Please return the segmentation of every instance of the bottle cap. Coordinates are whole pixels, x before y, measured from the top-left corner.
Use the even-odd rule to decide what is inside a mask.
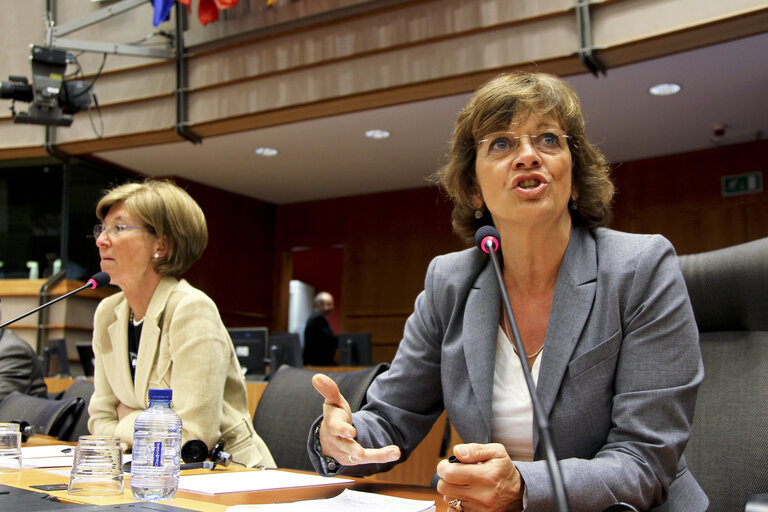
[[[154,400],[169,401],[172,399],[172,389],[148,389],[148,397],[150,401]]]

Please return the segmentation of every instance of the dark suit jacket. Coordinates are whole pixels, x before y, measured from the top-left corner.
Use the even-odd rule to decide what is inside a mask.
[[[0,401],[13,391],[18,391],[25,394],[38,397],[47,398],[47,387],[44,380],[42,367],[37,356],[28,343],[6,328],[0,330]]]
[[[327,366],[335,364],[334,358],[338,344],[338,339],[333,333],[330,325],[326,317],[315,310],[307,321],[304,332],[304,342],[303,359],[305,365],[310,365]]]
[[[627,502],[642,510],[694,512],[706,511],[707,498],[686,467],[683,452],[689,437],[697,390],[703,375],[698,333],[677,258],[669,241],[658,235],[632,235],[600,228],[593,231],[573,229],[558,275],[537,385],[537,394],[548,419],[572,512],[600,510],[617,501]],[[398,444],[406,457],[416,448],[444,407],[463,442],[491,443],[490,429],[496,338],[499,324],[500,292],[488,258],[475,248],[435,258],[428,268],[424,290],[419,296],[390,370],[376,379],[369,390],[367,407],[353,416],[359,443],[370,448]],[[554,511],[553,492],[538,434],[534,426],[535,462],[515,462],[526,484],[529,510]],[[349,474],[371,473],[389,469],[391,464],[343,468]],[[319,457],[312,457],[316,467],[321,468]]]

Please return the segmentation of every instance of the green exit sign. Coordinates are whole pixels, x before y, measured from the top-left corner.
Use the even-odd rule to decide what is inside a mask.
[[[762,172],[755,172],[744,174],[723,176],[721,179],[721,190],[724,197],[747,194],[759,193],[763,191],[762,176]]]

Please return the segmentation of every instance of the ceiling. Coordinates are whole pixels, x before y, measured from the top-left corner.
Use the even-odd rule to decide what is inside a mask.
[[[265,128],[205,139],[201,145],[184,142],[102,152],[95,156],[147,175],[177,176],[276,204],[299,202],[427,186],[426,178],[444,162],[448,141],[457,113],[470,96],[464,94]],[[764,56],[768,54],[768,33],[763,34],[609,70],[597,78],[588,73],[566,77],[581,97],[587,124],[587,135],[613,163],[750,141],[768,136],[768,67]],[[652,97],[647,88],[662,81],[681,84],[681,93],[666,97]],[[388,130],[392,137],[382,140],[366,139],[364,131],[375,128]],[[264,146],[279,149],[278,157],[255,156],[253,149]],[[725,136],[714,137],[717,126],[725,126]]]

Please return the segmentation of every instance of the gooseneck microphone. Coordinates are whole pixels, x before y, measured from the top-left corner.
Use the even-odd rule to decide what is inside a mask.
[[[30,315],[70,296],[88,288],[93,289],[99,288],[107,285],[110,281],[110,276],[104,272],[98,272],[89,279],[86,284],[74,290],[54,299],[0,325],[0,329]]]
[[[482,251],[489,253],[501,293],[505,311],[510,322],[510,326],[513,336],[513,341],[519,357],[533,406],[533,413],[545,452],[550,476],[555,492],[555,499],[558,512],[568,512],[566,493],[563,481],[562,472],[554,452],[547,418],[543,415],[541,406],[537,396],[527,357],[512,310],[496,254],[500,247],[500,234],[493,226],[483,226],[476,232],[475,243]],[[608,506],[602,512],[638,512],[636,508],[623,502],[619,502]]]
[[[527,357],[511,307],[496,253],[500,247],[500,234],[493,226],[483,226],[476,232],[475,243],[482,251],[489,254],[497,279],[502,298],[503,305],[509,321],[513,337],[513,342],[519,357],[533,407],[533,414],[545,452],[549,473],[555,493],[555,501],[558,512],[568,512],[566,493],[559,463],[555,455],[550,435],[548,420],[543,414],[541,405],[537,396]]]

